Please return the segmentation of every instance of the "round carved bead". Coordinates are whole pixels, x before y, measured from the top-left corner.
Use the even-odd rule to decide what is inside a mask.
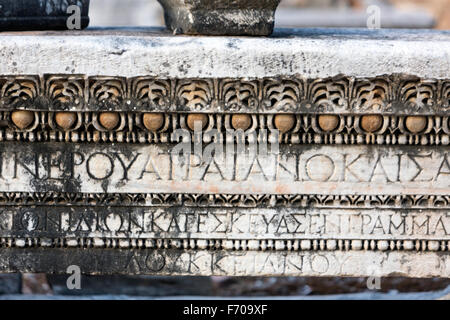
[[[55,120],[58,126],[65,130],[68,130],[72,128],[75,124],[77,120],[77,116],[76,113],[72,112],[57,112],[55,116]]]
[[[318,119],[319,125],[322,130],[326,132],[330,132],[335,130],[338,126],[339,122],[339,117],[335,115],[320,115]]]
[[[143,123],[146,128],[150,131],[155,132],[159,130],[163,126],[164,122],[164,115],[160,113],[145,113],[143,116]]]
[[[100,114],[99,119],[100,124],[106,129],[108,130],[112,130],[118,126],[120,119],[119,114],[114,112],[104,112]]]
[[[361,128],[365,131],[371,133],[375,132],[381,129],[381,128],[383,124],[383,117],[380,115],[363,115],[360,120]]]
[[[406,127],[410,132],[415,134],[424,131],[427,125],[427,118],[424,116],[408,116],[406,119]]]
[[[187,126],[193,131],[194,131],[196,122],[200,122],[201,124],[201,129],[204,129],[206,126],[208,122],[208,116],[205,114],[189,114],[187,117]]]
[[[294,127],[295,123],[295,119],[294,115],[286,114],[279,114],[275,116],[274,121],[275,126],[281,133],[285,133],[292,129]]]
[[[11,117],[12,122],[20,129],[22,130],[28,128],[34,121],[35,117],[33,112],[31,111],[19,110],[20,111],[16,111],[12,112]]]
[[[252,121],[250,116],[246,114],[235,114],[234,116],[233,114],[231,121],[232,121],[232,125],[234,129],[238,130],[240,129],[244,131],[248,129],[251,125]]]

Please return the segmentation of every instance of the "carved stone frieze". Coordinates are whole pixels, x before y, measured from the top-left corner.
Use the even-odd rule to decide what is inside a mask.
[[[0,110],[12,110],[17,108],[33,110],[110,111],[142,111],[226,113],[257,113],[261,114],[286,113],[299,113],[308,114],[321,113],[354,114],[375,113],[403,115],[417,114],[426,115],[449,115],[450,87],[450,79],[446,80],[420,79],[416,77],[397,75],[385,76],[368,79],[341,76],[327,79],[288,78],[284,77],[247,80],[243,79],[161,79],[150,77],[137,77],[133,78],[98,76],[88,77],[79,75],[48,75],[44,76],[0,76]]]
[[[246,114],[242,124],[237,123],[237,115],[219,114],[200,114],[147,112],[96,112],[38,111],[16,110],[11,112],[7,111],[0,111],[0,141],[79,142],[95,142],[99,143],[112,142],[154,143],[158,142],[178,143],[180,133],[192,140],[199,137],[208,144],[212,135],[223,140],[237,141],[242,137],[247,141],[263,142],[275,139],[280,143],[305,144],[313,143],[318,144],[341,145],[363,144],[390,145],[441,145],[446,146],[450,144],[450,116],[417,116],[345,115],[311,114],[301,115],[297,114],[271,115]],[[198,115],[208,126],[201,128],[200,136],[195,136],[193,117]],[[241,130],[242,135],[236,130]]]
[[[450,78],[447,65],[448,35],[443,32],[418,32],[303,30],[287,33],[281,29],[271,37],[198,37],[174,36],[160,31],[89,30],[69,34],[37,34],[38,41],[17,34],[0,37],[5,54],[0,67],[0,272],[31,272],[64,273],[71,264],[90,274],[218,275],[371,276],[450,277]],[[25,63],[21,52],[38,53],[32,62]]]

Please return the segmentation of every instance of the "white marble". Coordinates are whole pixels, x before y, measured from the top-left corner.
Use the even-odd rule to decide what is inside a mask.
[[[120,76],[128,77],[142,75],[164,77],[189,78],[201,77],[206,78],[238,77],[249,78],[301,75],[310,78],[332,77],[341,74],[358,77],[372,77],[388,74],[402,73],[427,78],[448,78],[450,67],[450,32],[440,31],[337,29],[279,29],[270,37],[239,37],[171,36],[168,32],[149,28],[119,29],[89,30],[70,33],[35,32],[31,33],[4,33],[0,35],[0,74],[58,74],[63,73]]]

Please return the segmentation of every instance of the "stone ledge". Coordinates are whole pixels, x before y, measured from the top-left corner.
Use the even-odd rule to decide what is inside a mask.
[[[322,78],[340,75],[360,77],[371,77],[396,73],[413,75],[418,77],[442,79],[448,78],[450,67],[450,32],[446,31],[336,29],[277,29],[271,37],[252,38],[240,37],[172,36],[169,32],[152,28],[106,29],[92,29],[74,32],[63,32],[1,33],[0,44],[3,53],[0,57],[0,74],[8,75],[33,74],[58,74],[63,73],[133,77],[142,75],[175,78],[214,78],[239,77],[258,78],[274,76],[291,76],[298,75],[310,78]]]

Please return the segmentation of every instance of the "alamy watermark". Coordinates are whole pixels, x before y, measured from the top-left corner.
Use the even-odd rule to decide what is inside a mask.
[[[382,28],[381,27],[381,9],[379,6],[375,5],[370,5],[369,7],[368,5],[366,12],[368,16],[367,21],[367,28],[373,30]]]
[[[366,283],[368,289],[371,290],[381,290],[381,279],[382,279],[380,275],[379,269],[374,266],[372,266],[367,269],[368,273],[366,274],[370,274],[372,275],[368,277]]]
[[[195,121],[193,132],[186,129],[176,129],[172,134],[172,140],[179,143],[170,151],[174,157],[175,164],[184,165],[188,158],[197,165],[204,163],[210,164],[213,160],[222,159],[226,165],[229,161],[230,165],[234,162],[234,158],[237,154],[245,162],[250,162],[258,156],[275,155],[279,154],[279,140],[280,134],[279,130],[273,129],[274,130],[261,129],[257,131],[248,131],[228,129],[224,132],[220,132],[216,129],[204,131],[202,125],[202,121]]]
[[[66,285],[69,290],[80,290],[81,288],[81,269],[79,266],[75,265],[71,265],[66,269],[67,274],[72,274],[67,278]]]
[[[67,14],[70,14],[66,22],[67,29],[70,30],[81,30],[81,19],[82,17],[81,12],[81,8],[77,5],[69,5],[67,9]]]

